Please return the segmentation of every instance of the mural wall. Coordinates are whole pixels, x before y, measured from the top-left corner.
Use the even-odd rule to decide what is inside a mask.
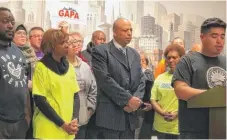
[[[58,22],[62,20],[67,20],[70,24],[70,31],[78,31],[84,35],[84,49],[90,40],[92,32],[98,29],[102,30],[106,33],[108,41],[112,39],[112,24],[115,19],[119,17],[124,17],[131,20],[133,28],[133,38],[129,46],[141,51],[143,51],[149,55],[154,67],[162,57],[163,51],[172,39],[176,37],[182,37],[185,41],[186,50],[189,50],[194,43],[200,43],[200,26],[205,19],[211,17],[218,17],[225,21],[226,21],[226,1],[159,1],[137,0],[61,0],[0,0],[0,6],[9,7],[16,18],[16,22],[25,24],[25,26],[29,29],[34,26],[42,26],[45,30],[49,28],[55,28]],[[69,12],[62,11],[60,15],[59,10],[66,10]]]

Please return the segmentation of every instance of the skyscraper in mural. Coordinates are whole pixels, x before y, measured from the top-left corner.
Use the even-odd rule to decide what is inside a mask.
[[[119,17],[124,17],[131,20],[133,28],[133,38],[129,46],[142,50],[150,56],[154,65],[162,56],[162,52],[169,43],[174,37],[182,37],[185,41],[185,45],[187,50],[195,43],[200,43],[200,26],[205,19],[203,16],[209,10],[201,8],[201,15],[193,14],[185,14],[183,10],[179,12],[169,12],[167,8],[163,4],[167,3],[171,4],[171,2],[164,2],[162,1],[158,2],[139,0],[135,1],[111,0],[89,0],[85,1],[79,0],[60,0],[54,2],[66,2],[87,7],[86,21],[86,25],[70,24],[71,31],[80,31],[84,37],[84,50],[87,43],[90,41],[92,32],[97,29],[102,30],[106,33],[109,42],[112,38],[112,25],[114,20]],[[45,29],[51,28],[54,23],[51,19],[52,15],[51,14],[50,7],[54,7],[53,1],[47,0],[10,0],[6,1],[0,1],[1,6],[9,7],[14,15],[17,23],[23,23],[29,29],[34,26],[40,26]],[[188,3],[193,3],[195,8],[200,2],[193,1]],[[216,15],[215,11],[212,16],[221,16],[226,13],[224,8],[222,15]],[[220,10],[214,3],[211,8]],[[226,4],[226,2],[216,2],[221,3]],[[171,7],[175,7],[173,3]],[[181,7],[185,6],[183,3]],[[207,1],[206,4],[211,2]]]

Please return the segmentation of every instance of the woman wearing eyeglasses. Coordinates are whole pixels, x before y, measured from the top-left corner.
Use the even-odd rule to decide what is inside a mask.
[[[35,62],[37,61],[37,58],[33,49],[28,45],[27,38],[27,31],[24,25],[22,24],[20,25],[18,25],[15,30],[14,35],[13,42],[22,52],[26,59],[29,64],[33,67]]]
[[[76,139],[85,139],[86,134],[87,130],[87,124],[90,118],[93,114],[95,112],[96,104],[97,88],[95,79],[90,67],[89,66],[86,62],[83,62],[81,58],[78,57],[78,53],[80,52],[80,42],[76,39],[71,36],[70,35],[69,42],[69,47],[67,59],[74,67],[75,72],[77,76],[77,79],[76,79],[80,87],[79,95],[80,101],[79,121],[79,130],[77,136],[76,134]]]
[[[27,31],[24,25],[22,24],[21,24],[17,26],[14,32],[14,35],[13,42],[21,51],[26,60],[27,64],[27,68],[28,72],[27,74],[28,78],[28,87],[30,91],[30,95],[27,102],[28,102],[27,107],[28,111],[27,109],[26,118],[27,120],[30,124],[29,130],[27,131],[26,138],[33,138],[32,135],[32,125],[30,122],[33,112],[33,99],[31,94],[32,83],[31,79],[33,70],[34,70],[35,62],[38,60],[35,53],[34,49],[28,45],[27,38]]]
[[[84,39],[82,35],[78,32],[72,32],[71,34],[70,32],[70,36],[74,39],[73,40],[74,47],[76,44],[77,48],[76,50],[77,52],[77,56],[83,60],[84,62],[88,63],[87,59],[82,55],[81,51],[82,51]]]

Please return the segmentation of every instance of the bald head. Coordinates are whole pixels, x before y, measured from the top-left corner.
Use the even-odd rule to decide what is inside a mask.
[[[105,33],[99,30],[98,30],[92,33],[92,43],[96,46],[103,44],[106,42],[106,38]]]
[[[114,31],[124,22],[129,22],[130,24],[130,21],[128,19],[124,18],[119,18],[115,20],[113,24],[113,31]]]
[[[185,44],[184,40],[178,37],[177,37],[173,39],[172,44],[177,44],[184,48],[185,48]]]
[[[113,36],[116,41],[123,47],[124,47],[128,44],[129,44],[132,38],[132,29],[130,21],[124,18],[119,18],[116,20],[115,21],[113,25]]]

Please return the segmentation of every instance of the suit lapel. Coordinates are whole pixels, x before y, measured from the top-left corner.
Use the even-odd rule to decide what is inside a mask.
[[[131,50],[128,46],[126,50],[127,53],[127,57],[129,65],[130,70],[135,57],[133,56],[135,55],[133,51],[132,52],[132,48]]]
[[[121,53],[120,51],[115,45],[114,47],[113,41],[111,41],[110,46],[110,52],[112,56],[113,54],[113,57],[119,61],[128,71],[129,69],[127,61],[126,56],[125,57],[123,53],[122,55],[122,51]]]

